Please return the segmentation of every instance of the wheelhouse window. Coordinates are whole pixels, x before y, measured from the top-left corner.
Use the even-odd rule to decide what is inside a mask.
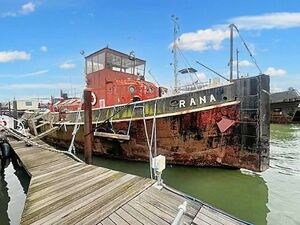
[[[94,54],[86,58],[86,72],[87,74],[98,71],[104,69],[105,61],[105,52],[101,52],[103,53]]]
[[[88,74],[104,69],[104,68],[113,70],[114,71],[122,72],[135,75],[144,76],[145,70],[145,61],[117,51],[107,48],[105,48],[96,53],[93,54],[87,57],[86,58],[86,73]]]
[[[107,62],[106,64],[107,68],[111,69],[115,71],[119,71],[120,73],[122,66],[121,61],[121,57],[112,53],[108,52],[107,55]]]

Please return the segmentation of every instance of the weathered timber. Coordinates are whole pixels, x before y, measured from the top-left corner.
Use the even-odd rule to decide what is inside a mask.
[[[192,200],[186,196],[171,191],[166,187],[161,190],[157,189],[154,185],[155,181],[137,176],[78,162],[65,154],[52,151],[50,146],[44,144],[40,140],[38,145],[25,146],[25,142],[19,141],[12,141],[10,144],[28,172],[31,176],[30,184],[24,210],[22,215],[21,224],[100,224],[104,225],[115,224],[171,224],[176,216],[178,211],[178,206],[187,200],[187,210],[184,214],[181,220],[182,224],[247,224],[204,204],[199,201]]]

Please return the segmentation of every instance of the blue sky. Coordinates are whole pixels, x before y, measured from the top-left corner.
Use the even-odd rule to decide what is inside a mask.
[[[179,19],[180,28],[178,45],[191,65],[197,69],[201,79],[208,79],[214,77],[211,73],[195,64],[196,59],[228,77],[229,45],[227,24],[235,23],[252,51],[262,71],[271,75],[271,86],[273,91],[284,90],[291,86],[300,90],[300,70],[299,66],[300,44],[300,1],[258,1],[232,1],[228,0],[212,1],[187,0],[183,1],[149,0],[143,1],[133,0],[129,1],[89,0],[84,1],[52,0],[23,1],[19,0],[0,0],[0,26],[1,30],[0,47],[0,100],[7,100],[17,98],[58,96],[60,89],[72,89],[72,93],[81,91],[84,85],[83,64],[84,60],[80,53],[82,49],[88,54],[106,46],[128,53],[133,49],[137,57],[147,60],[147,68],[162,85],[173,86],[172,65],[172,56],[170,48],[172,41],[172,26],[171,15],[175,14]],[[259,73],[241,43],[237,35],[235,41],[235,48],[240,49],[240,70],[241,74],[255,75]],[[182,60],[179,56],[179,69],[185,66]],[[180,76],[181,83],[185,82],[187,78]]]

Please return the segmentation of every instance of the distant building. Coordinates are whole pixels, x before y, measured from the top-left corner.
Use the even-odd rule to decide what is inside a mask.
[[[39,109],[39,101],[36,99],[26,99],[24,100],[16,100],[17,104],[17,107],[18,111],[27,111],[25,110],[35,111]]]

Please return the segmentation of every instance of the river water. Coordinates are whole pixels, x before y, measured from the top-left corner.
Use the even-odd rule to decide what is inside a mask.
[[[255,173],[245,170],[236,170],[212,168],[201,168],[177,166],[168,166],[163,173],[164,182],[201,200],[223,210],[240,218],[255,224],[282,225],[287,225],[300,224],[300,125],[271,125],[271,155],[270,168],[266,171],[262,173]],[[0,224],[17,224],[19,220],[25,199],[25,195],[29,180],[25,175],[23,171],[9,164],[0,180]],[[100,166],[148,177],[149,175],[149,163],[133,162],[105,159],[99,157],[94,157],[94,164]]]

